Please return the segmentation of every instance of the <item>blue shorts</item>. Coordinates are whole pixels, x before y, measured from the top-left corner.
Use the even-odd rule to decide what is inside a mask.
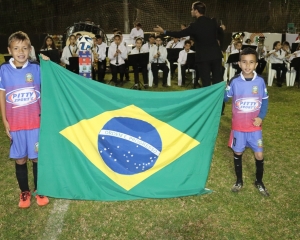
[[[254,152],[263,152],[262,132],[261,130],[252,132],[240,132],[235,130],[231,130],[230,138],[229,141],[228,146],[232,148],[234,152],[242,152],[244,151],[246,147],[250,147]]]
[[[39,128],[36,129],[28,130],[11,131],[10,133],[12,137],[10,151],[10,158],[15,159],[20,159],[26,157],[28,157],[28,159],[34,159],[38,157],[38,152]]]

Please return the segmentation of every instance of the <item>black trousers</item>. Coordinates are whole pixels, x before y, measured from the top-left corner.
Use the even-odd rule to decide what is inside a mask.
[[[156,64],[158,63],[152,63],[151,66],[151,68],[153,76],[153,83],[156,85],[158,85],[158,71],[161,70],[163,71],[163,85],[166,85],[167,84],[167,80],[169,71],[168,65],[167,67],[166,63],[162,63]]]
[[[133,65],[134,75],[134,80],[135,84],[138,84],[139,82],[139,73],[142,72],[144,84],[148,84],[148,74],[147,65],[143,66],[135,65],[134,67]]]
[[[124,72],[126,80],[129,80],[129,67],[128,60],[127,59],[123,60],[125,61],[125,65]]]
[[[188,69],[192,69],[195,70],[196,76],[196,78],[194,80],[194,85],[197,85],[197,83],[199,79],[199,74],[197,68],[196,70],[196,66],[191,66],[191,67],[185,64],[186,65],[181,65],[181,69],[182,85],[186,84],[185,83],[186,70]]]
[[[264,58],[258,60],[258,64],[256,68],[257,75],[258,73],[260,76],[263,72],[266,65],[266,62]]]
[[[124,77],[125,65],[125,64],[120,65],[116,66],[117,65],[110,64],[111,71],[112,75],[112,81],[116,83],[117,81],[117,75],[119,71],[120,77],[120,81],[122,82]]]
[[[206,61],[196,63],[197,68],[199,73],[199,75],[202,81],[202,86],[204,87],[209,86],[212,84],[210,83],[215,84],[220,82],[223,80],[222,71],[222,58],[218,59]],[[211,73],[212,75],[212,81],[211,78]]]
[[[287,70],[287,68],[286,68],[284,63],[272,63],[272,69],[276,70],[277,83],[282,84],[284,79],[285,79],[286,74]]]
[[[178,65],[173,63],[175,62],[174,61],[170,61],[171,75],[173,76],[175,72],[176,68],[177,70]]]
[[[96,74],[98,78],[98,81],[103,82],[104,82],[104,80],[106,69],[106,62],[105,60],[101,62],[99,60],[97,63],[98,69],[96,72],[94,68],[92,68],[92,71],[93,79],[96,80]]]

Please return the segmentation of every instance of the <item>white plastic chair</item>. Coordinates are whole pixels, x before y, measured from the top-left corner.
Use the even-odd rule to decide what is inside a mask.
[[[178,64],[178,86],[181,86],[182,84],[182,79],[181,70],[182,72],[181,68],[181,64]],[[194,69],[186,69],[186,72],[191,72],[192,74],[192,81],[194,84],[195,77],[195,73],[196,73]]]
[[[148,81],[149,87],[152,87],[153,83],[153,75],[151,69],[151,63],[149,63],[148,66]],[[171,86],[171,81],[170,64],[168,60],[166,60],[167,65],[169,69],[169,71],[167,81],[167,85],[170,86]],[[159,75],[163,73],[162,69],[161,71],[160,69],[158,72]]]
[[[272,64],[268,61],[268,86],[272,86],[273,82],[273,80],[276,74],[276,70],[272,69]],[[286,76],[286,85],[289,86],[290,80],[290,75],[289,71],[287,71]]]

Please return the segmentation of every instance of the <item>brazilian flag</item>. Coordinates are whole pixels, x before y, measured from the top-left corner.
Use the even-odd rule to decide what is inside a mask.
[[[42,84],[42,107],[39,149],[38,193],[57,198],[114,201],[147,198],[166,198],[201,194],[209,192],[205,187],[210,167],[220,120],[221,109],[224,93],[224,83],[201,89],[175,92],[162,92],[138,91],[114,87],[96,82],[85,78],[68,71],[54,63],[41,60]]]

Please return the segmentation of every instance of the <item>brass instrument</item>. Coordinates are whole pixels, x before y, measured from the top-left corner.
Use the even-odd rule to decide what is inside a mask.
[[[262,38],[262,37],[258,39],[258,44],[257,48],[258,56],[259,59],[264,58],[264,42],[265,38]]]
[[[95,45],[94,46],[92,49],[93,59],[94,57],[93,62],[93,64],[92,64],[95,71],[98,71],[98,64],[99,58],[98,60],[99,56],[99,55],[96,50]]]

